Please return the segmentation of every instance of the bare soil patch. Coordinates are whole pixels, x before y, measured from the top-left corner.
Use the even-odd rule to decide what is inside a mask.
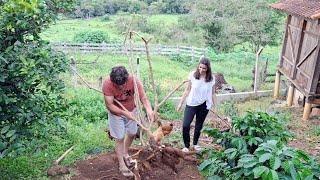
[[[140,174],[142,179],[162,180],[181,179],[203,179],[199,173],[197,169],[197,163],[191,161],[187,161],[182,158],[177,157],[173,158],[179,162],[165,162],[161,159],[156,159],[156,158],[146,165],[142,163],[139,163]],[[75,174],[71,179],[97,179],[114,180],[131,179],[135,179],[132,177],[126,177],[122,175],[118,169],[118,162],[116,156],[114,152],[105,153],[95,157],[86,160],[78,161],[74,166],[73,170]],[[142,153],[137,157],[138,162],[143,162],[147,158],[146,156],[150,153]],[[175,170],[167,164],[169,163],[175,164]],[[136,150],[131,150],[131,155],[137,152],[139,148],[136,148]]]
[[[291,108],[289,109],[292,115],[292,118],[288,125],[288,128],[291,133],[293,133],[294,137],[288,144],[289,146],[303,150],[316,157],[316,158],[320,158],[320,138],[314,134],[313,133],[313,129],[318,126],[320,126],[320,118],[316,116],[312,117],[308,120],[306,121],[302,120],[303,108],[299,108],[295,107],[296,108]]]

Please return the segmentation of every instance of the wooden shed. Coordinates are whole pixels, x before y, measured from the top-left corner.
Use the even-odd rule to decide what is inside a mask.
[[[287,102],[290,107],[292,104],[293,93],[296,87],[305,97],[305,102],[303,119],[308,119],[311,111],[312,104],[320,104],[320,0],[283,0],[279,2],[272,4],[271,7],[284,12],[288,14],[287,17],[285,35],[284,34],[283,45],[280,60],[279,70],[276,75],[275,94],[276,99],[279,95],[279,90],[280,74],[284,75],[292,83],[288,90]]]

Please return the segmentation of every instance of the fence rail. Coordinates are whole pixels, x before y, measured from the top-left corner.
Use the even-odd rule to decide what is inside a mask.
[[[66,52],[78,52],[78,51],[86,53],[93,52],[100,52],[114,54],[125,54],[126,50],[122,43],[117,43],[113,44],[101,43],[53,43],[52,45],[55,49],[60,50]],[[193,57],[199,57],[203,55],[207,55],[208,50],[206,48],[202,48],[182,46],[174,46],[155,44],[157,45],[150,45],[149,48],[151,54],[156,55],[162,55],[166,56],[171,55],[181,55]],[[132,48],[127,48],[129,53],[132,49],[133,54],[145,54],[145,46],[141,45],[134,44]]]

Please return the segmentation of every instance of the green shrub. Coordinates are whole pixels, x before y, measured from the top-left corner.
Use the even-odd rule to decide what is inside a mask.
[[[87,32],[82,32],[78,33],[74,36],[74,40],[75,42],[84,43],[96,43],[109,42],[109,38],[108,34],[102,31],[85,31]]]
[[[239,157],[235,159],[234,156],[236,149],[232,148],[227,149],[221,152],[212,151],[208,158],[200,164],[199,169],[209,179],[213,178],[218,179],[262,179],[266,180],[287,179],[319,179],[320,175],[320,165],[311,157],[301,150],[296,150],[288,147],[274,140],[271,140],[259,145],[255,152],[251,154],[243,154]]]
[[[170,60],[182,63],[186,66],[189,67],[195,65],[195,62],[193,62],[191,57],[189,56],[177,54],[176,55],[172,55],[170,56]]]
[[[47,124],[55,123],[55,119],[59,117],[65,108],[65,101],[61,94],[64,89],[63,83],[59,78],[59,74],[65,71],[67,66],[67,62],[64,56],[60,53],[55,52],[45,44],[39,42],[38,44],[31,43],[27,44],[19,45],[9,48],[4,53],[0,53],[0,71],[4,73],[0,73],[0,105],[1,103],[0,116],[1,121],[0,128],[0,150],[2,157],[13,151],[18,152],[24,148],[24,144],[21,144],[19,138],[30,139],[38,137],[42,137],[46,135],[46,128]]]
[[[300,150],[295,150],[290,148],[285,145],[289,136],[287,132],[283,127],[279,119],[262,112],[248,112],[246,116],[233,118],[232,131],[226,132],[221,132],[217,129],[211,128],[207,128],[203,131],[215,139],[215,141],[223,146],[223,150],[217,152],[216,150],[208,150],[204,152],[206,159],[200,164],[199,169],[208,179],[212,178],[219,179],[315,179],[320,177],[320,165],[316,163],[315,159],[309,156],[304,152]]]
[[[107,14],[105,15],[100,18],[101,21],[106,22],[110,21],[111,20],[110,15]]]
[[[230,101],[232,102],[224,102],[220,104],[219,103],[218,109],[219,107],[219,112],[220,112],[224,115],[230,117],[234,117],[239,115],[239,111],[237,107],[236,106],[234,101]]]
[[[59,131],[57,121],[62,115],[66,107],[64,98],[62,96],[64,89],[64,84],[59,78],[60,73],[65,72],[67,68],[67,62],[65,56],[61,53],[56,52],[46,43],[41,40],[39,35],[43,29],[47,27],[57,19],[57,14],[62,11],[67,12],[72,9],[74,1],[68,1],[63,0],[53,3],[49,3],[52,1],[1,1],[0,10],[0,73],[0,158],[7,156],[16,156],[30,146],[30,141],[40,138],[44,138],[52,131]]]

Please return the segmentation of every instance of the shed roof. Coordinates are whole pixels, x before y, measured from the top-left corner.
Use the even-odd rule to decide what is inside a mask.
[[[320,0],[281,0],[280,2],[276,3],[270,5],[272,8],[280,10],[292,15],[296,15],[301,16],[306,18],[315,19],[320,19]]]

